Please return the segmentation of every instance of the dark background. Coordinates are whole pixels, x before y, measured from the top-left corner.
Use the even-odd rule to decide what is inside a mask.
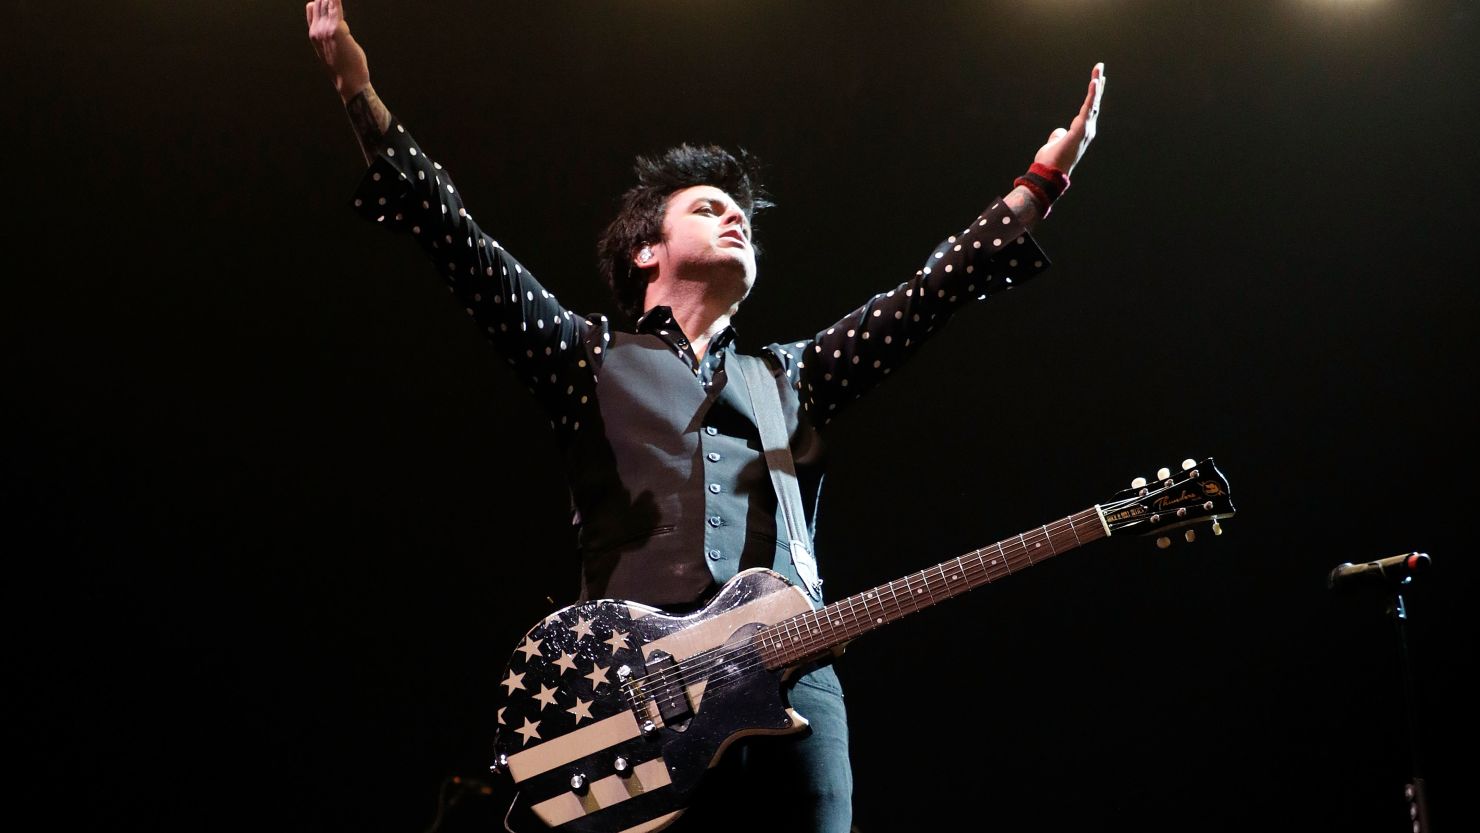
[[[594,272],[593,244],[635,155],[686,140],[744,145],[766,160],[778,208],[758,218],[762,279],[736,324],[749,347],[807,334],[913,272],[929,249],[1007,188],[1051,129],[1073,116],[1095,60],[1108,64],[1101,132],[1038,238],[1056,265],[1023,289],[971,309],[835,429],[818,543],[835,599],[1079,510],[1184,457],[1216,457],[1240,510],[1221,536],[1162,551],[1139,537],[1103,541],[855,642],[840,667],[853,716],[858,828],[1405,831],[1410,760],[1396,638],[1381,597],[1328,592],[1331,566],[1424,550],[1434,565],[1406,594],[1433,816],[1440,832],[1473,829],[1474,549],[1464,525],[1474,514],[1476,212],[1480,7],[1465,0],[1060,0],[945,3],[720,2],[420,3],[361,0],[348,9],[384,101],[458,178],[478,219],[578,312],[610,308]],[[42,809],[59,829],[424,831],[445,777],[484,772],[500,669],[523,630],[576,589],[555,445],[532,401],[449,298],[417,249],[353,217],[347,201],[363,167],[347,119],[306,41],[302,4],[122,2],[98,6],[5,2],[6,226],[3,315],[3,500],[11,762],[37,782],[14,812]],[[444,829],[496,829],[506,793],[466,797],[445,816]]]

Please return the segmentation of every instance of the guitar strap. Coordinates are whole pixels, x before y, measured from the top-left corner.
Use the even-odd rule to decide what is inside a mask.
[[[798,480],[785,426],[776,380],[763,358],[732,353],[731,358],[740,360],[742,375],[745,380],[763,447],[765,459],[787,527],[792,564],[806,591],[815,601],[822,601],[822,580],[818,574],[817,563],[810,547]]]

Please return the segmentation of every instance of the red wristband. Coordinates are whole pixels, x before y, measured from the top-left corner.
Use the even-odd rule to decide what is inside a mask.
[[[1069,178],[1063,171],[1034,161],[1026,173],[1014,180],[1014,186],[1024,186],[1039,203],[1043,216],[1047,216],[1053,203],[1069,188]]]

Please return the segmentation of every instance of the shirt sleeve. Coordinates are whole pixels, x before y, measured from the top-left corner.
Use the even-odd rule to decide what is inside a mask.
[[[971,299],[981,300],[1021,284],[1048,267],[1048,260],[1019,220],[1000,199],[960,232],[939,243],[913,277],[893,289],[879,294],[808,340],[772,346],[799,395],[803,409],[819,427],[825,425],[897,367]]]
[[[562,435],[579,430],[581,415],[593,399],[596,367],[610,337],[609,320],[601,315],[583,318],[564,308],[524,266],[478,226],[466,208],[449,172],[428,157],[401,124],[393,120],[351,202],[360,216],[398,233],[409,234],[418,242],[461,305],[541,402],[557,431]]]

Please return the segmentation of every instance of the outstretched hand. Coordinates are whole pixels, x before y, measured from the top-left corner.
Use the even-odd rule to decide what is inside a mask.
[[[1052,167],[1069,174],[1081,158],[1095,136],[1101,100],[1107,82],[1103,63],[1098,63],[1093,67],[1087,94],[1078,113],[1067,128],[1060,127],[1053,130],[1047,141],[1035,154],[1034,161]]]
[[[331,74],[337,91],[343,99],[348,100],[369,85],[369,70],[365,53],[351,35],[345,19],[342,3],[337,0],[310,0],[305,4],[310,39],[316,53]]]

